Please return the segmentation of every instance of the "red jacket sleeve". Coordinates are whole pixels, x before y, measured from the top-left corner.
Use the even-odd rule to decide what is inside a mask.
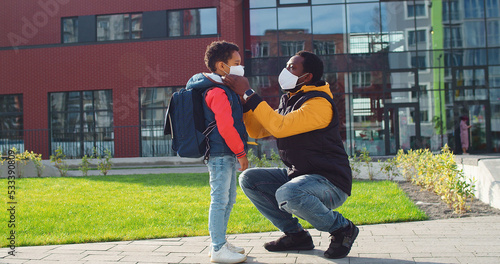
[[[239,158],[244,157],[246,154],[244,148],[244,144],[239,134],[234,126],[234,119],[233,121],[231,106],[227,96],[224,90],[220,88],[213,88],[206,93],[205,100],[209,108],[214,112],[215,116],[216,124],[220,134],[225,141],[228,146],[235,155]]]

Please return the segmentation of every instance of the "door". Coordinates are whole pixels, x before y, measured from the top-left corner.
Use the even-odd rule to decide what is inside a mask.
[[[467,117],[468,121],[465,122],[472,127],[467,131],[468,151],[466,151],[473,154],[476,153],[480,153],[491,152],[491,127],[489,113],[488,109],[489,105],[489,101],[461,101],[459,102],[455,102],[454,108],[455,138],[455,153],[462,153],[462,142],[460,126],[461,117]]]
[[[395,155],[399,149],[407,150],[425,147],[426,143],[422,141],[420,133],[419,107],[418,103],[411,103],[409,104],[386,104],[384,112],[385,128],[385,143],[386,155]]]
[[[462,153],[462,141],[460,135],[460,117],[468,117],[468,125],[473,125],[468,131],[468,152],[473,153],[481,153],[492,152],[491,123],[491,116],[489,95],[488,82],[488,67],[458,67],[452,69],[453,106],[454,140],[454,153]]]

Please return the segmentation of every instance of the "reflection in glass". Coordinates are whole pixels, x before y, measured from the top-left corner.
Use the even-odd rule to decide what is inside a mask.
[[[345,9],[343,5],[328,5],[326,6],[312,6],[312,12],[313,34],[336,34],[342,36],[345,32]]]
[[[168,14],[168,28],[169,36],[173,37],[177,36],[181,36],[181,21],[182,23],[181,16],[181,11],[169,11]]]
[[[311,18],[310,7],[286,7],[284,8],[278,8],[278,30],[293,30],[300,33],[305,34],[311,34]]]
[[[160,156],[172,156],[176,154],[171,149],[171,137],[163,135],[163,126],[165,115],[165,113],[173,93],[181,89],[177,87],[160,87],[156,88],[139,88],[141,139],[141,155],[145,157]]]
[[[49,116],[51,144],[52,148],[50,153],[54,153],[58,146],[64,145],[65,153],[68,157],[80,157],[84,155],[92,155],[94,147],[99,146],[103,147],[97,150],[103,152],[106,148],[114,152],[114,146],[112,96],[112,90],[101,90],[97,91],[65,92],[50,93],[49,97],[49,103],[51,112]]]
[[[485,27],[484,22],[480,21],[469,21],[465,22],[465,34],[467,37],[466,39],[467,47],[485,47],[486,43],[486,38]]]
[[[199,9],[201,28],[200,34],[203,35],[217,34],[217,9],[215,8],[208,8],[204,9]]]
[[[63,24],[63,43],[73,43],[78,42],[78,18],[63,18],[62,22]]]
[[[486,0],[486,13],[488,18],[495,17],[500,17],[500,5],[499,0]]]
[[[310,1],[308,0],[278,0],[280,2],[278,3],[282,5],[293,4],[306,4]]]
[[[270,7],[275,7],[276,5],[276,1],[262,0],[249,0],[249,7],[252,8]]]
[[[129,26],[128,21],[129,14],[120,14],[116,15],[111,15],[97,16],[97,41],[117,40],[121,40],[125,39],[125,30],[128,30]]]
[[[464,4],[465,18],[483,18],[484,16],[484,0],[463,0]]]
[[[344,0],[312,0],[312,5],[329,4],[345,3],[344,2]]]
[[[487,34],[488,46],[500,46],[500,21],[498,20],[490,20],[492,21],[487,21]]]

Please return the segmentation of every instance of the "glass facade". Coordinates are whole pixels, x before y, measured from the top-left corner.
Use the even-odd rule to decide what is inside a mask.
[[[137,39],[142,39],[142,14],[116,14],[114,15],[103,15],[97,16],[97,41],[110,41],[114,40]]]
[[[156,88],[140,88],[139,92],[140,104],[141,150],[141,156],[144,157],[167,156],[173,156],[177,154],[171,149],[171,135],[165,136],[163,129],[166,111],[173,93],[180,90],[180,87],[160,87]]]
[[[204,8],[202,9],[174,10],[167,12],[168,36],[171,37],[187,36],[206,35],[217,34],[217,8]]]
[[[6,154],[10,148],[15,147],[21,152],[24,151],[23,128],[24,130],[23,115],[23,95],[0,95],[0,154]]]
[[[245,60],[247,75],[253,88],[257,90],[271,106],[276,107],[281,93],[277,80],[277,76],[290,56],[303,49],[314,52],[322,58],[325,65],[325,80],[330,83],[341,121],[341,133],[348,154],[353,155],[365,148],[373,155],[394,155],[398,149],[428,148],[436,152],[446,143],[457,153],[461,153],[458,129],[459,117],[465,115],[469,116],[471,125],[469,149],[471,153],[500,152],[500,11],[499,0],[419,0],[397,1],[344,0],[274,1],[249,0],[245,13],[245,23],[248,30],[245,34]],[[270,144],[260,139],[263,146]]]
[[[49,112],[50,134],[51,153],[55,153],[54,151],[61,145],[68,157],[81,157],[85,155],[91,156],[95,147],[98,155],[104,155],[104,150],[109,149],[113,154],[114,148],[113,111],[112,90],[99,90],[97,91],[59,92],[49,94]]]

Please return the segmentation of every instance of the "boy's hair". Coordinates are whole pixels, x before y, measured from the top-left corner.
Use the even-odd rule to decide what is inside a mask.
[[[215,65],[217,61],[221,61],[227,63],[229,59],[231,59],[233,51],[239,51],[239,47],[235,44],[231,42],[223,41],[215,41],[208,45],[207,47],[204,60],[207,67],[210,71],[214,72],[217,70]]]
[[[302,50],[298,52],[295,54],[304,58],[303,63],[304,72],[312,73],[313,77],[309,83],[314,84],[321,80],[323,73],[324,68],[323,67],[323,63],[321,59],[316,55],[313,53]]]

